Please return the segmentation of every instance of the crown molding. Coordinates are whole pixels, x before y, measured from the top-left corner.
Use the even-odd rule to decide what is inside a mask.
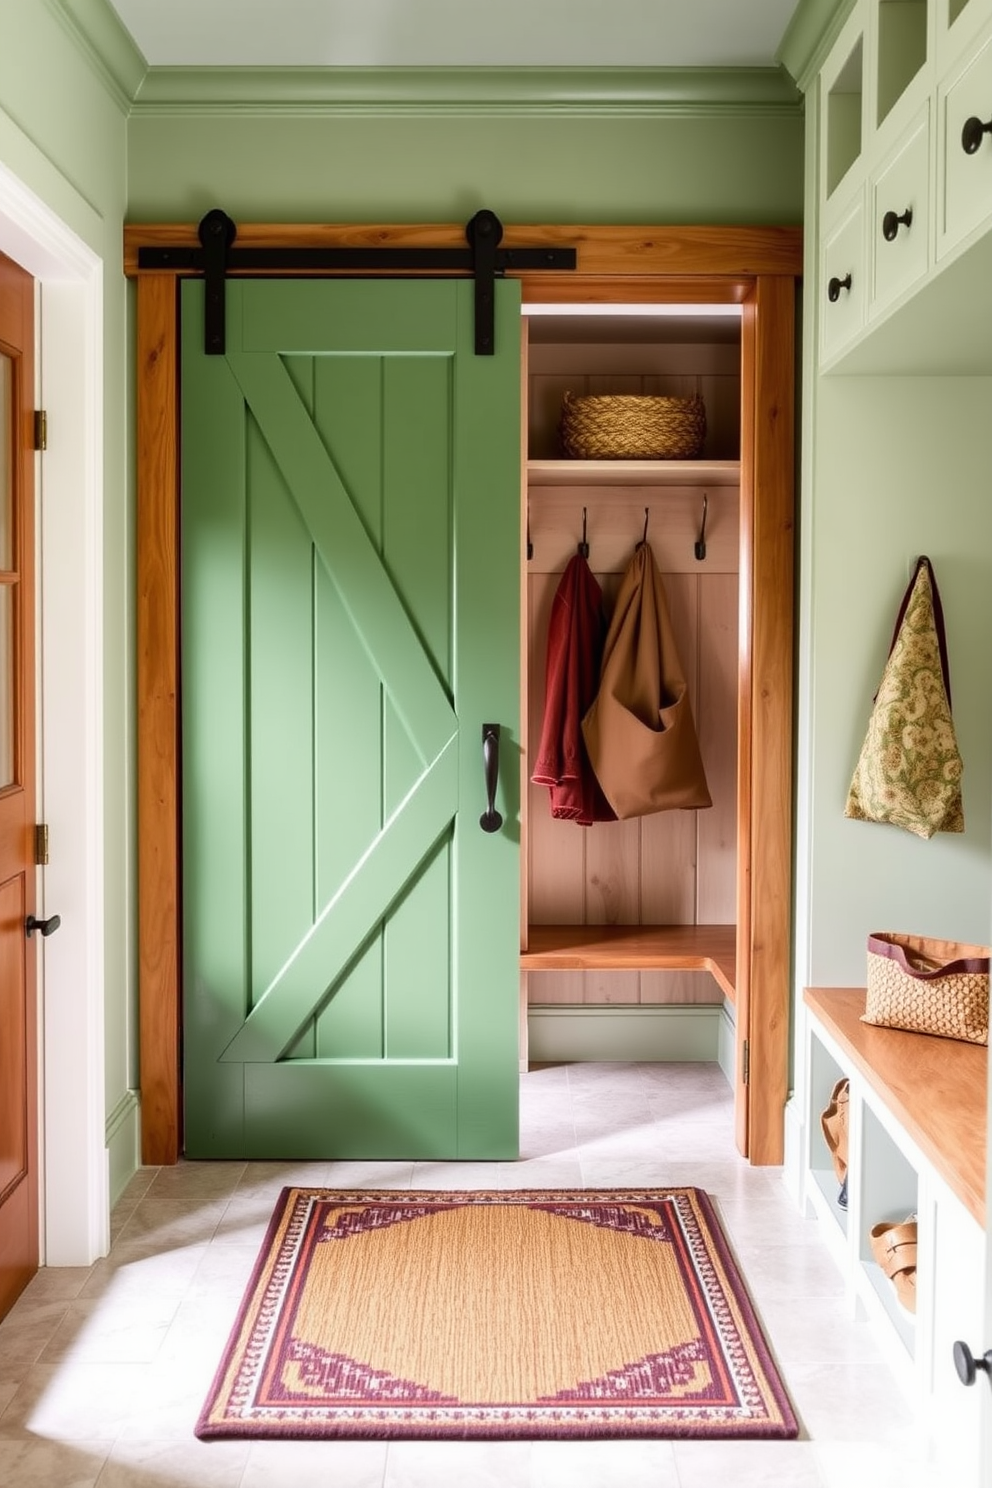
[[[800,0],[783,37],[776,55],[777,60],[804,93],[818,72],[839,32],[856,4],[856,0]]]
[[[147,70],[131,108],[134,115],[160,113],[264,112],[316,114],[576,114],[600,113],[621,115],[798,113],[801,109],[801,96],[782,67],[737,69],[671,68],[666,69],[594,68],[177,68],[157,67]]]
[[[108,0],[43,0],[122,110],[128,112],[148,70],[148,64]]]

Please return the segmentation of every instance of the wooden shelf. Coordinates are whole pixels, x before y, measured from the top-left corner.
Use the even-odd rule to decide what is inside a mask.
[[[848,1056],[855,1067],[983,1228],[985,1220],[986,1111],[987,1047],[930,1035],[879,1027],[860,1022],[867,1001],[864,988],[807,988],[803,998],[823,1028]]]
[[[736,966],[736,927],[732,925],[553,925],[531,924],[528,929],[528,944],[519,961],[523,970],[595,970],[656,969],[709,971],[728,998],[735,998]]]
[[[653,460],[590,460],[537,459],[526,462],[529,486],[595,486],[624,485],[633,486],[738,485],[740,481],[740,460]]]

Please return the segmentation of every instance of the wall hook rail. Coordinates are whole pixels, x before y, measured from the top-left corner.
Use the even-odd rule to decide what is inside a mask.
[[[707,551],[705,538],[708,504],[708,495],[704,492],[702,500],[702,512],[699,536],[694,546],[695,558],[699,561],[705,560]]]
[[[476,213],[464,229],[467,242],[464,248],[368,247],[234,247],[238,227],[221,208],[213,208],[201,221],[197,230],[201,248],[138,246],[138,269],[204,274],[207,284],[205,323],[205,351],[208,356],[225,354],[225,284],[229,274],[317,275],[378,274],[473,276],[476,283],[475,351],[480,355],[495,354],[495,280],[510,271],[575,270],[577,261],[577,249],[552,247],[500,247],[504,227],[495,213],[485,208]]]

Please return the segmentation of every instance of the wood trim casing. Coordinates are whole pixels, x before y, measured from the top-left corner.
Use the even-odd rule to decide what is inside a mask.
[[[139,1043],[143,1165],[175,1164],[180,1153],[180,883],[179,796],[178,455],[178,337],[176,279],[173,274],[142,276],[137,288],[137,577],[136,594],[138,757]]]
[[[803,267],[800,228],[523,226],[505,228],[504,245],[576,246],[578,269],[571,275],[520,274],[524,303],[742,302],[742,455],[740,789],[739,898],[736,968],[738,1042],[749,1039],[751,1083],[738,1086],[737,1146],[753,1163],[781,1163],[788,1073],[791,847],[794,290]],[[138,245],[197,247],[195,225],[126,226],[125,269],[138,283],[138,848],[140,1065],[143,1163],[176,1162],[181,1149],[180,1000],[181,930],[178,565],[178,335],[174,273],[138,271]],[[241,246],[462,246],[463,226],[244,225],[237,229]]]
[[[784,1156],[783,1113],[787,1096],[791,982],[790,925],[792,872],[792,763],[794,588],[795,285],[785,277],[761,277],[744,309],[743,332],[745,373],[748,439],[742,427],[742,490],[750,493],[747,516],[742,512],[741,555],[748,570],[741,589],[749,598],[746,639],[742,628],[742,671],[750,671],[742,686],[739,777],[741,842],[739,846],[738,997],[737,1042],[748,1039],[750,1091],[746,1106],[749,1125],[744,1149],[755,1164],[781,1164]],[[746,963],[743,1002],[740,994],[742,958]]]
[[[668,299],[670,282],[682,279],[696,284],[708,276],[730,281],[724,292],[733,296],[733,281],[749,281],[760,275],[800,276],[802,261],[802,230],[797,227],[629,227],[574,225],[504,225],[503,247],[575,247],[578,274],[594,283],[604,279],[648,281],[654,276],[665,275],[666,285],[656,286]],[[445,248],[466,246],[465,226],[455,224],[246,224],[238,224],[235,247],[362,247]],[[127,224],[124,229],[124,267],[127,277],[141,277],[152,271],[138,269],[138,247],[196,248],[200,246],[196,224]],[[573,300],[577,274],[522,274],[525,300],[541,300],[555,283]]]

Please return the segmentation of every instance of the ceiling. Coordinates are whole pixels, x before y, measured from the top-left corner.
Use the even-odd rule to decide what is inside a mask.
[[[280,0],[110,0],[149,66],[388,67],[748,67],[772,66],[782,35],[800,0],[282,0]]]

